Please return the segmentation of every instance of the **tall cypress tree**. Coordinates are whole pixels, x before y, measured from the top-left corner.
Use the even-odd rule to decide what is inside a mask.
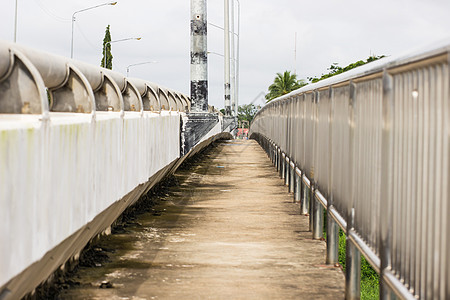
[[[105,36],[103,40],[102,55],[101,66],[106,68],[108,69],[112,69],[112,61],[113,57],[111,53],[111,44],[110,25],[108,25],[105,32]]]

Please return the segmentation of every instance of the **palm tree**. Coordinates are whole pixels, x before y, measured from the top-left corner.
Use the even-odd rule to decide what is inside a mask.
[[[274,80],[274,83],[269,86],[269,93],[265,96],[268,102],[275,98],[279,97],[299,88],[308,84],[301,80],[297,80],[297,75],[293,73],[292,75],[290,71],[286,71],[282,74],[279,72]]]

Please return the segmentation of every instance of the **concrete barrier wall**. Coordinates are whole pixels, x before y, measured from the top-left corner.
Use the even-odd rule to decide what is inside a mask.
[[[212,137],[217,135],[221,133],[222,131],[223,121],[223,117],[221,116],[219,116],[219,122],[206,134],[202,137],[198,143],[202,143],[202,142],[206,141]],[[230,138],[231,138],[231,136],[227,136]]]
[[[91,239],[108,228],[125,209],[135,203],[139,198],[164,177],[174,171],[184,159],[222,135],[222,118],[211,112],[197,116],[183,117],[208,124],[182,134],[182,117],[190,113],[190,100],[188,96],[145,80],[126,77],[122,74],[93,65],[44,52],[21,45],[0,41],[0,299],[18,299],[29,293],[54,273],[60,266],[68,266]],[[181,152],[183,138],[192,141],[187,152]]]
[[[89,222],[107,208],[171,163],[179,158],[180,140],[180,113],[176,112],[153,113],[149,112],[97,112],[95,116],[90,114],[50,113],[50,119],[44,119],[39,115],[1,115],[0,127],[0,287],[29,266],[43,257],[46,253]]]

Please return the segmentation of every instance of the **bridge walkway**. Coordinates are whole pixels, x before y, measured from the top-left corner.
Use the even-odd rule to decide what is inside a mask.
[[[81,270],[79,279],[81,284],[60,294],[60,299],[271,299],[344,299],[344,276],[340,268],[325,265],[325,242],[311,239],[308,218],[299,214],[299,209],[264,152],[255,141],[232,140],[214,143],[213,149],[207,151],[202,160],[192,168],[178,171],[176,175],[179,185],[171,188],[165,200],[155,208],[159,213],[142,214],[136,221],[136,226],[127,228],[126,233],[111,235],[109,243],[118,248],[111,255],[111,261],[95,271]],[[112,288],[100,289],[101,281],[111,284]]]

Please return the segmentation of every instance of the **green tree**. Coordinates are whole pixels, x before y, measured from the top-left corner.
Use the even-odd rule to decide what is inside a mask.
[[[238,106],[238,121],[248,121],[248,124],[250,124],[254,117],[257,112],[260,108],[257,107],[253,104],[246,104]]]
[[[274,80],[274,83],[270,85],[268,89],[269,93],[265,96],[268,102],[275,98],[279,97],[308,84],[301,80],[297,80],[297,75],[293,74],[289,71],[285,71],[283,74],[279,73],[275,74],[277,75]]]
[[[369,58],[364,61],[365,60],[360,60],[356,62],[352,63],[347,66],[342,68],[343,67],[338,66],[338,63],[333,63],[327,70],[330,72],[326,74],[322,74],[320,78],[316,77],[308,77],[308,80],[312,83],[314,83],[327,78],[337,75],[352,69],[379,59],[384,57],[386,56],[383,55],[379,56],[370,56]]]
[[[102,55],[101,66],[106,68],[108,69],[112,69],[112,63],[113,57],[111,53],[111,44],[110,25],[108,25],[105,32],[105,36],[103,40]]]

